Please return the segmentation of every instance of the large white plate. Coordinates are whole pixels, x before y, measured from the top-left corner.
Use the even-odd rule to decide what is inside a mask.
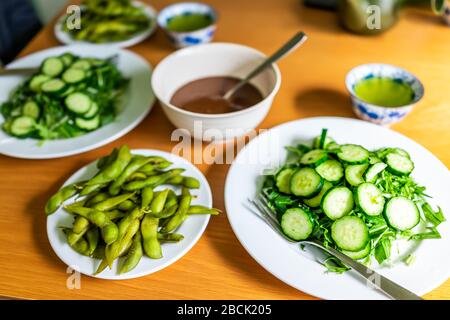
[[[136,6],[143,6],[143,11],[147,16],[150,22],[151,22],[148,28],[128,39],[122,41],[110,42],[101,45],[107,45],[114,46],[120,48],[124,48],[132,46],[137,44],[143,41],[154,33],[156,29],[157,25],[156,19],[157,13],[155,9],[149,5],[143,3],[138,1],[135,1],[132,3]],[[73,39],[71,35],[63,30],[63,25],[65,18],[65,14],[59,18],[55,24],[54,28],[54,32],[57,39],[64,44],[70,45],[73,44],[88,44],[97,45],[91,42],[85,41],[81,41]]]
[[[135,269],[125,274],[119,275],[117,273],[118,261],[115,261],[112,269],[106,269],[98,275],[93,275],[100,261],[79,254],[69,247],[60,226],[71,226],[73,222],[73,216],[61,208],[47,218],[47,235],[52,248],[60,259],[66,264],[78,270],[85,275],[106,279],[112,279],[116,280],[129,279],[144,276],[153,273],[166,267],[175,262],[179,259],[191,249],[202,235],[208,223],[210,215],[194,215],[189,217],[176,232],[184,235],[184,239],[178,243],[167,243],[162,245],[163,258],[155,260],[145,257],[143,257]],[[183,175],[195,177],[200,181],[200,189],[192,191],[192,194],[197,196],[191,203],[201,205],[212,207],[212,195],[208,182],[202,173],[194,166],[184,159],[169,153],[155,150],[142,149],[140,150],[132,150],[133,154],[151,155],[162,156],[173,163],[172,168],[185,168]],[[91,178],[97,171],[95,161],[80,169],[67,180],[64,184],[65,185]],[[74,201],[67,201],[68,204]]]
[[[63,157],[88,151],[106,144],[123,136],[139,124],[149,112],[154,104],[155,98],[151,88],[151,67],[143,58],[129,51],[107,46],[75,45],[52,48],[35,53],[20,59],[10,64],[7,68],[23,68],[38,67],[45,58],[70,52],[76,55],[88,57],[107,58],[118,55],[118,67],[125,77],[130,79],[129,87],[126,93],[115,121],[97,130],[79,137],[66,139],[47,141],[40,146],[37,139],[20,139],[12,138],[0,129],[0,153],[15,157],[33,159],[43,159]],[[0,104],[8,99],[10,95],[27,77],[16,75],[12,76],[0,76]],[[4,120],[0,114],[0,125]]]
[[[315,296],[326,299],[381,299],[386,298],[383,294],[367,286],[365,281],[351,271],[341,275],[325,272],[324,267],[317,263],[311,253],[300,251],[299,246],[288,243],[248,209],[247,198],[253,198],[258,190],[259,177],[264,169],[277,167],[285,161],[286,153],[284,146],[299,143],[310,143],[312,138],[320,134],[321,128],[328,128],[330,135],[339,143],[354,143],[363,145],[369,149],[373,149],[388,146],[395,146],[403,148],[409,152],[415,164],[413,176],[417,181],[427,187],[427,193],[433,196],[431,203],[440,206],[447,215],[450,211],[450,200],[449,196],[450,182],[448,169],[426,149],[402,135],[391,130],[362,121],[342,118],[323,117],[293,121],[277,126],[253,139],[238,155],[228,173],[225,188],[225,202],[227,214],[232,227],[240,242],[255,260],[279,279],[300,290]],[[402,261],[389,268],[373,266],[378,272],[419,295],[423,295],[443,283],[450,275],[450,237],[449,222],[444,222],[438,228],[442,235],[442,239],[433,239],[422,241],[415,249],[416,262],[407,267]]]

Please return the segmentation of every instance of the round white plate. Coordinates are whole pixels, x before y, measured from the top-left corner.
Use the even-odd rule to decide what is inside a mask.
[[[184,239],[178,243],[166,243],[162,245],[163,258],[159,259],[151,259],[145,256],[141,260],[134,270],[121,275],[117,275],[118,261],[115,261],[112,269],[107,268],[101,273],[97,275],[93,275],[101,260],[95,259],[81,255],[74,251],[67,243],[66,238],[61,229],[60,226],[71,226],[73,222],[73,216],[61,208],[47,218],[47,235],[52,248],[59,258],[67,265],[77,270],[83,274],[97,278],[119,280],[135,278],[147,275],[160,270],[175,262],[179,259],[191,249],[202,235],[210,219],[210,215],[194,215],[189,217],[176,232],[184,235]],[[172,168],[183,168],[186,170],[183,175],[191,176],[197,178],[200,182],[200,188],[191,192],[198,197],[191,202],[197,205],[212,206],[212,196],[209,184],[204,176],[196,167],[186,160],[172,154],[157,150],[143,149],[138,150],[131,150],[133,154],[151,155],[162,156],[173,163]],[[64,185],[91,178],[97,172],[96,161],[80,169],[67,180]],[[65,204],[69,204],[75,200],[71,200]]]
[[[137,44],[143,41],[154,33],[156,29],[157,25],[156,19],[157,13],[155,9],[149,5],[143,3],[138,1],[134,1],[133,4],[136,6],[143,6],[143,11],[148,17],[151,23],[148,28],[128,39],[121,41],[112,42],[100,44],[98,45],[107,45],[114,46],[120,48],[124,48],[132,46]],[[62,43],[67,45],[74,44],[86,44],[97,45],[91,42],[85,41],[79,41],[72,38],[71,35],[63,30],[63,25],[65,18],[65,14],[59,18],[55,24],[54,29],[54,33],[57,39]]]
[[[107,46],[76,45],[51,48],[29,55],[10,64],[7,68],[27,68],[39,66],[45,58],[62,54],[66,52],[70,52],[76,55],[87,57],[107,58],[118,55],[118,67],[125,77],[130,79],[129,87],[120,106],[119,112],[114,122],[82,136],[75,138],[45,141],[41,146],[39,140],[29,139],[19,139],[9,136],[0,129],[0,154],[21,158],[36,159],[45,159],[63,157],[88,151],[106,144],[119,138],[135,128],[145,117],[150,111],[155,101],[150,82],[152,71],[150,65],[141,57],[129,51]],[[10,75],[12,76],[0,76],[0,104],[8,99],[10,95],[28,76]],[[4,120],[0,114],[0,125]]]
[[[339,143],[358,143],[369,149],[374,149],[389,146],[403,148],[409,152],[415,164],[415,169],[412,175],[418,183],[427,187],[427,194],[432,195],[431,204],[440,206],[447,217],[450,211],[450,178],[448,169],[426,149],[404,136],[389,129],[358,120],[329,117],[321,117],[294,121],[277,126],[253,139],[238,155],[228,173],[225,188],[225,202],[227,214],[232,227],[240,242],[255,260],[275,276],[286,283],[309,294],[326,299],[386,299],[383,294],[367,286],[365,281],[352,271],[341,274],[326,273],[325,268],[314,260],[314,256],[309,252],[301,251],[298,245],[289,243],[276,233],[250,210],[247,204],[247,198],[253,198],[257,194],[261,181],[260,176],[264,169],[276,168],[286,160],[286,152],[283,146],[301,143],[310,143],[313,138],[320,134],[322,128],[328,128],[328,133]],[[450,237],[449,222],[444,222],[438,227],[443,239],[431,239],[420,242],[415,251],[416,260],[410,267],[401,261],[390,267],[371,266],[378,272],[419,295],[427,293],[448,279],[450,275]]]

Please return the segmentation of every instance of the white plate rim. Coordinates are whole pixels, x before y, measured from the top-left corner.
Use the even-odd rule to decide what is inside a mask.
[[[254,253],[252,248],[246,242],[238,226],[233,218],[234,213],[230,213],[232,209],[230,204],[232,191],[232,184],[231,180],[233,169],[239,161],[244,152],[249,145],[256,142],[257,139],[285,126],[296,124],[301,129],[300,122],[311,121],[320,121],[324,120],[333,121],[353,122],[385,130],[396,136],[407,140],[414,145],[422,152],[433,158],[440,164],[441,168],[448,171],[444,164],[428,150],[413,140],[405,136],[386,127],[382,127],[377,125],[360,120],[343,117],[310,117],[286,122],[273,127],[262,133],[254,139],[249,142],[238,154],[228,172],[225,183],[224,194],[224,201],[228,219],[232,229],[239,241],[252,258],[260,264],[267,271],[285,283],[303,292],[322,299],[345,299],[345,296],[340,295],[329,296],[322,294],[320,289],[302,286],[283,274],[282,270],[275,270],[261,257]],[[419,295],[423,295],[438,287],[450,278],[450,270],[447,270],[445,274],[443,273],[438,281],[431,284],[427,284],[420,292],[414,292]],[[367,289],[376,292],[377,296],[363,297],[359,297],[355,299],[386,299],[387,297],[372,289]],[[446,233],[446,241],[450,244],[450,240]],[[273,232],[267,225],[267,232]],[[447,230],[450,222],[445,222]],[[323,126],[317,125],[319,131]],[[443,240],[445,239],[438,239],[438,241]],[[446,256],[447,260],[450,256]],[[274,233],[275,236],[279,236]]]
[[[76,52],[76,54],[80,54],[88,49],[89,54],[83,56],[96,56],[90,52],[97,51],[111,52],[107,55],[115,55],[113,54],[125,55],[142,65],[143,70],[147,72],[149,90],[145,101],[138,102],[144,105],[141,112],[133,119],[124,121],[123,128],[98,140],[91,143],[87,143],[80,147],[76,147],[70,150],[63,151],[39,152],[18,152],[15,148],[11,151],[5,150],[2,146],[2,139],[5,139],[5,145],[12,143],[18,144],[32,142],[37,145],[40,140],[32,139],[24,139],[24,140],[9,136],[0,130],[0,138],[5,135],[5,138],[0,139],[0,154],[12,157],[26,159],[49,159],[65,157],[86,152],[98,148],[111,142],[125,135],[139,125],[150,112],[155,104],[156,99],[150,84],[153,69],[149,63],[142,57],[129,50],[105,46],[81,45],[71,45],[67,46],[57,46],[34,52],[11,63],[7,67],[7,69],[12,68],[19,67],[38,56],[43,56],[42,59],[46,57],[65,52]],[[108,127],[118,122],[114,122],[91,132],[74,138],[44,141],[46,145],[51,145],[56,142],[76,142],[91,135],[108,129]],[[11,80],[17,82],[14,88],[25,80]],[[4,118],[0,114],[0,119]]]
[[[205,231],[210,219],[210,215],[198,215],[199,219],[203,220],[201,227],[197,232],[195,236],[187,246],[167,261],[147,271],[138,273],[131,271],[122,275],[118,275],[108,276],[103,273],[97,275],[79,270],[78,271],[83,274],[90,277],[109,280],[127,280],[142,277],[159,271],[171,265],[179,260],[193,248]],[[155,155],[164,157],[170,161],[173,160],[173,166],[182,163],[195,173],[195,177],[200,180],[201,188],[196,191],[204,190],[207,202],[201,204],[210,207],[211,207],[213,202],[212,197],[212,192],[209,184],[206,178],[198,168],[185,159],[168,152],[152,149],[131,149],[132,154]],[[46,225],[47,238],[54,252],[62,262],[68,266],[77,265],[72,261],[68,261],[61,255],[60,250],[64,250],[57,246],[52,237],[58,237],[56,227],[47,218]],[[82,175],[87,168],[96,164],[97,160],[95,160],[82,167],[75,172],[64,182],[62,186],[67,185],[76,181],[78,176]],[[82,257],[79,253],[73,252],[77,257]],[[56,215],[62,210],[61,208],[52,215]],[[143,259],[150,259],[144,256]],[[153,260],[157,262],[162,260]],[[71,248],[67,248],[68,250],[72,250]],[[188,223],[188,219],[185,223]]]
[[[133,46],[145,40],[151,36],[156,31],[157,25],[157,11],[150,5],[146,3],[139,1],[133,1],[134,4],[138,5],[143,7],[143,11],[151,22],[150,26],[146,29],[132,37],[128,39],[120,41],[97,44],[93,42],[85,41],[81,41],[75,40],[68,34],[62,30],[62,25],[66,14],[64,14],[60,17],[59,17],[54,26],[54,34],[57,39],[62,43],[67,45],[76,44],[104,45],[106,45],[121,48],[125,48]]]

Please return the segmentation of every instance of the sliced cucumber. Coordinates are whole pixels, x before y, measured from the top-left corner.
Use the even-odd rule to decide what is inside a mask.
[[[385,217],[390,226],[400,231],[403,231],[411,229],[419,223],[420,219],[420,214],[418,209],[414,202],[405,197],[399,196],[390,199],[386,205],[385,210]]]
[[[304,199],[303,202],[310,207],[314,208],[319,207],[320,207],[321,201],[324,195],[327,191],[333,187],[333,184],[325,180],[322,188],[318,195],[315,196],[315,197],[308,199]]]
[[[378,163],[373,164],[366,172],[364,176],[366,182],[369,182],[374,183],[378,176],[387,166],[386,164],[382,162],[378,162]]]
[[[276,175],[275,181],[276,179],[276,185],[280,192],[284,193],[289,194],[291,193],[290,186],[290,180],[292,175],[295,171],[295,169],[293,168],[286,168],[282,170]]]
[[[359,165],[350,165],[345,168],[345,177],[348,183],[352,186],[357,186],[364,182],[363,176],[369,166],[366,164],[361,164]]]
[[[330,219],[335,220],[340,218],[348,214],[354,207],[354,201],[352,191],[346,187],[336,187],[329,190],[323,197],[321,203],[321,207],[324,212]]]
[[[313,142],[313,147],[316,149],[327,149],[327,148],[330,144],[335,143],[334,139],[328,136],[325,136],[324,140],[323,138],[323,145],[321,146],[322,135],[320,135],[315,138]]]
[[[96,102],[92,102],[90,109],[84,114],[83,113],[83,118],[89,119],[94,117],[95,116],[99,113],[99,108],[97,103]]]
[[[324,150],[316,149],[310,151],[303,155],[300,161],[301,164],[306,165],[314,165],[316,166],[325,161],[328,159],[328,154]]]
[[[39,118],[40,114],[40,110],[39,106],[35,101],[31,100],[28,100],[22,107],[22,115],[30,117],[36,120]]]
[[[343,176],[343,168],[339,161],[333,160],[326,160],[318,166],[316,167],[316,171],[318,172],[321,177],[330,182],[335,183],[339,182]]]
[[[354,216],[346,216],[339,219],[334,222],[331,228],[331,236],[334,241],[339,248],[348,251],[357,252],[363,249],[368,244],[369,240],[369,235],[367,227],[363,220],[358,217]]]
[[[338,158],[341,160],[346,162],[350,164],[359,164],[368,162],[369,158],[369,153],[366,149],[361,146],[352,144],[347,144],[345,145],[341,145],[340,150],[337,154]]]
[[[366,257],[370,254],[371,249],[370,240],[365,247],[361,250],[357,251],[351,251],[341,250],[342,252],[343,253],[349,257],[354,260],[357,260],[362,259]]]
[[[370,183],[364,183],[359,185],[356,191],[356,202],[363,212],[370,216],[375,216],[379,215],[383,212],[385,201],[385,197],[384,199],[382,192],[374,184]]]
[[[90,97],[83,93],[77,92],[76,92],[69,94],[65,99],[65,103],[68,109],[73,112],[77,114],[84,114],[89,111],[90,108],[92,104],[92,99],[91,101]]]
[[[293,173],[290,182],[290,190],[292,194],[302,197],[307,198],[311,198],[317,195],[321,191],[323,184],[323,179],[314,169],[305,167],[297,170]]]
[[[75,68],[71,68],[69,69],[68,69],[63,73],[62,78],[66,83],[72,84],[80,82],[86,79],[86,74],[84,70]]]
[[[45,59],[43,63],[42,64],[41,71],[42,73],[51,77],[55,77],[59,75],[64,69],[64,64],[62,60],[56,57],[51,57],[46,59]]]
[[[22,137],[28,136],[31,132],[35,130],[35,127],[36,123],[34,118],[26,116],[20,116],[11,121],[10,129],[10,133],[15,136]]]
[[[62,93],[66,90],[66,84],[62,80],[55,78],[43,83],[41,86],[41,91],[52,95],[59,95]]]
[[[388,166],[388,170],[397,175],[408,175],[413,171],[414,167],[414,163],[408,158],[397,153],[392,152],[386,155],[386,162]]]
[[[41,85],[51,79],[49,76],[41,74],[40,74],[33,76],[30,81],[29,84],[30,89],[35,92],[39,92],[41,89]]]
[[[75,118],[75,124],[81,129],[89,131],[97,129],[100,125],[100,118],[101,117],[97,116],[95,118],[89,119],[80,118],[80,117]]]
[[[405,157],[410,158],[410,156],[408,152],[403,149],[399,148],[393,148],[392,147],[391,152],[393,152]]]
[[[73,62],[75,59],[74,55],[73,55],[70,53],[65,53],[59,57],[63,62],[65,66],[65,67],[69,67]]]
[[[71,68],[76,68],[84,70],[89,70],[91,67],[91,63],[86,59],[79,59],[71,65]]]
[[[307,239],[311,234],[313,230],[314,224],[308,212],[300,208],[290,208],[282,215],[280,223],[283,233],[292,239],[298,241]]]

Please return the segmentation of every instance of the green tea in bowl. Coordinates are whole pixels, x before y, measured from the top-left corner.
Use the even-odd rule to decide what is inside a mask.
[[[424,89],[422,84],[419,79],[409,72],[401,68],[392,65],[379,63],[371,63],[358,66],[354,68],[347,74],[346,81],[346,86],[351,96],[353,110],[358,117],[364,120],[381,125],[389,125],[401,121],[412,110],[414,105],[424,96]]]

